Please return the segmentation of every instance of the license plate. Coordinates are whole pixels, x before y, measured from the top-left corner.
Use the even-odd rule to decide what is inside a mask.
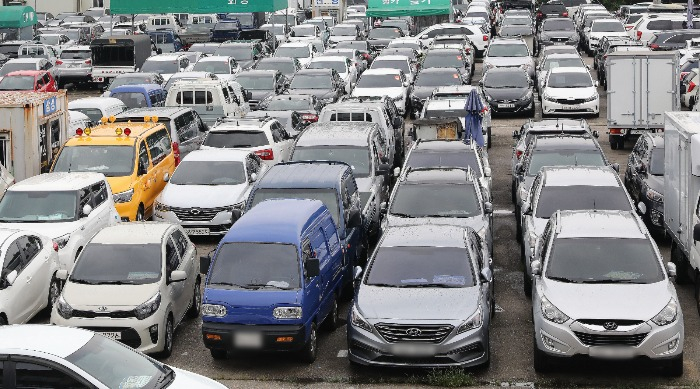
[[[209,235],[211,231],[207,228],[185,228],[185,232],[189,235]]]
[[[249,349],[257,349],[261,348],[263,343],[262,334],[258,332],[241,332],[234,334],[234,345],[236,348]]]
[[[413,343],[398,343],[391,346],[391,351],[395,356],[412,357],[418,357],[431,356],[435,355],[436,351],[435,346],[427,344]]]
[[[121,340],[121,332],[99,332],[101,335],[107,338],[115,340]]]
[[[634,357],[634,349],[630,347],[619,347],[597,346],[593,346],[589,348],[589,355],[593,357],[605,359],[629,359]]]
[[[500,108],[514,108],[515,106],[515,104],[497,104],[497,107]]]
[[[640,135],[649,132],[653,132],[653,130],[632,130],[629,132],[633,135]]]
[[[560,41],[556,41],[555,40],[554,45],[565,45],[566,42]]]
[[[104,80],[104,78],[102,77],[96,77],[95,80],[97,82],[103,82]]]
[[[580,105],[563,105],[562,108],[564,110],[578,110],[580,109]]]

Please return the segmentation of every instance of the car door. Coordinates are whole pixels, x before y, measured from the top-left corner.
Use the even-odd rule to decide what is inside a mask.
[[[345,241],[346,253],[349,257],[348,259],[351,266],[357,266],[362,250],[361,246],[363,234],[362,230],[364,222],[359,226],[349,227],[348,224],[349,220],[347,217],[352,209],[356,209],[361,211],[361,206],[359,201],[359,197],[356,184],[352,175],[348,174],[344,178],[341,185],[342,208],[345,212],[339,217],[344,218],[345,232]]]
[[[12,285],[7,289],[11,290],[13,305],[16,309],[13,314],[8,311],[8,320],[9,324],[25,323],[39,310],[43,307],[48,295],[48,288],[51,275],[49,273],[49,258],[48,254],[41,253],[41,241],[33,235],[31,240],[25,235],[14,240],[7,248],[3,269],[3,273],[17,272],[17,276]]]
[[[149,173],[149,177],[152,182],[152,186],[146,198],[148,203],[144,203],[149,215],[152,210],[152,206],[156,196],[160,193],[165,186],[166,182],[163,178],[166,172],[171,177],[174,170],[174,159],[170,137],[166,129],[162,128],[151,134],[146,138],[152,165],[151,171]]]
[[[138,173],[137,183],[135,184],[135,188],[141,188],[140,199],[141,203],[143,203],[145,208],[153,201],[152,194],[155,183],[154,180],[154,170],[152,166],[147,144],[145,140],[142,140],[139,145],[138,168]],[[148,215],[146,212],[144,216]]]
[[[79,203],[79,207],[78,209],[80,226],[74,234],[78,235],[79,241],[85,242],[88,238],[101,229],[99,210],[95,210],[95,206],[93,192],[93,185],[90,185],[78,190]],[[83,211],[89,211],[87,214]]]
[[[173,240],[180,259],[180,262],[177,270],[184,271],[187,275],[187,279],[183,282],[177,282],[184,286],[178,304],[185,309],[182,314],[184,315],[187,308],[193,299],[194,286],[197,280],[198,270],[196,266],[194,258],[196,253],[196,249],[194,245],[180,228],[173,230],[172,235]]]
[[[175,243],[172,237],[172,232],[165,237],[165,250],[166,284],[166,292],[169,297],[169,303],[172,304],[172,311],[174,319],[174,323],[179,323],[186,310],[188,304],[186,300],[187,296],[185,292],[186,281],[175,282],[171,282],[170,279],[171,272],[175,270],[179,270],[181,259]]]
[[[194,111],[188,111],[174,118],[175,130],[177,134],[177,138],[179,143],[180,155],[183,158],[192,151],[198,149],[201,143],[200,129],[195,117]]]

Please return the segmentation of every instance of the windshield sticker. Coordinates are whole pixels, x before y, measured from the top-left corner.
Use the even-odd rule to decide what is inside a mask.
[[[291,286],[290,285],[288,282],[282,281],[268,281],[266,285],[276,287],[276,288],[287,289]]]
[[[159,274],[152,272],[129,272],[127,278],[129,280],[139,280],[157,278]]]
[[[152,376],[129,376],[124,379],[119,385],[119,389],[131,389],[142,388],[146,386],[150,380],[151,380]]]
[[[621,271],[612,271],[602,276],[609,278],[609,279],[620,280],[636,280],[640,278],[642,274],[629,272]]]
[[[426,283],[428,282],[427,279],[423,278],[420,278],[416,279],[409,279],[401,280],[401,283],[405,284],[414,283]]]
[[[466,280],[464,276],[441,275],[435,275],[433,278],[433,283],[445,284],[464,285],[466,284]]]

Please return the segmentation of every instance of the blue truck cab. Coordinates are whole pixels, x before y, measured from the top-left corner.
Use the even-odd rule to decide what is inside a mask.
[[[352,267],[360,265],[366,256],[367,242],[367,233],[364,227],[360,198],[357,185],[351,167],[345,163],[329,161],[298,161],[278,164],[269,169],[263,177],[257,180],[249,195],[244,211],[249,210],[259,203],[268,199],[279,198],[304,198],[321,200],[328,209],[335,223],[343,249],[344,261]]]
[[[317,356],[317,329],[322,323],[334,330],[338,325],[338,299],[344,285],[349,279],[350,269],[343,262],[342,248],[331,214],[321,201],[306,199],[275,199],[262,202],[241,217],[220,242],[213,257],[200,257],[201,272],[207,274],[202,305],[202,331],[204,343],[215,359],[227,358],[229,351],[297,351],[305,362],[312,363]]]
[[[113,88],[110,92],[109,97],[113,97],[119,99],[126,105],[127,109],[140,108],[160,107],[164,106],[165,101],[167,94],[165,90],[160,85],[152,84],[136,84],[134,85],[124,85]]]

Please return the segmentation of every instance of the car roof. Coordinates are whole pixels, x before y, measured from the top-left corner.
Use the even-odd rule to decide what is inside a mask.
[[[312,58],[310,62],[331,61],[335,60],[336,61],[340,61],[345,63],[348,59],[347,57],[343,56],[334,56],[330,55],[326,56],[324,54],[324,56]]]
[[[101,244],[123,244],[127,245],[152,244],[162,244],[164,234],[175,225],[171,223],[155,222],[133,222],[131,223],[118,223],[114,225],[103,228],[90,240],[90,243]]]
[[[466,248],[465,237],[465,228],[456,226],[427,224],[404,226],[392,226],[385,230],[379,244],[380,248],[383,247],[445,247]]]
[[[577,166],[544,166],[541,170],[544,180],[544,186],[576,186],[580,185],[589,186],[596,186],[619,187],[621,186],[617,173],[609,167],[605,166],[599,167]]]
[[[208,57],[203,57],[198,60],[197,63],[204,62],[217,62],[228,61],[233,58],[229,56],[206,56]]]
[[[26,324],[22,325],[13,325],[0,327],[0,338],[4,339],[0,347],[0,353],[5,354],[22,354],[15,351],[4,351],[7,350],[21,350],[34,351],[49,354],[61,358],[67,357],[86,344],[95,334],[94,332],[78,328],[49,325]]]
[[[557,238],[591,238],[595,237],[606,238],[620,238],[643,239],[647,237],[645,230],[641,228],[639,220],[631,211],[602,211],[587,210],[583,211],[559,211],[555,214],[557,226]]]
[[[181,57],[187,57],[183,54],[179,53],[164,53],[166,54],[161,54],[149,57],[147,60],[160,61],[168,61],[180,58]]]
[[[68,103],[69,109],[84,108],[102,107],[106,107],[116,105],[123,105],[122,101],[116,98],[108,97],[87,97],[73,100]]]
[[[386,68],[372,68],[365,70],[362,74],[362,76],[369,74],[370,75],[394,75],[398,74],[402,72],[400,69]]]
[[[547,150],[578,149],[585,150],[585,149],[601,151],[594,140],[589,136],[579,136],[568,134],[558,134],[554,135],[544,135],[536,137],[533,141],[535,150]]]
[[[203,149],[191,151],[184,157],[182,162],[189,161],[196,161],[203,162],[210,161],[214,162],[218,161],[227,162],[244,161],[252,153],[248,150],[222,149],[211,148],[213,149]]]
[[[304,41],[301,41],[297,42],[290,42],[281,44],[277,47],[304,47],[308,46],[310,42]]]
[[[157,116],[161,118],[171,117],[191,110],[191,108],[185,107],[145,107],[141,108],[137,108],[131,109],[117,115],[117,119],[124,118],[134,118],[143,119],[144,116],[148,115],[153,116],[153,115]]]
[[[105,176],[101,173],[87,172],[52,172],[30,177],[24,180],[20,181],[8,188],[8,191],[69,191],[78,190],[97,182],[105,180]]]
[[[583,67],[559,67],[555,68],[549,70],[552,74],[565,73],[581,73],[590,74],[587,68]]]
[[[459,73],[459,70],[456,68],[422,68],[418,74],[418,76],[419,76],[424,73],[437,73],[450,74]]]
[[[394,60],[409,61],[409,57],[405,55],[380,55],[374,59],[373,63],[376,62],[384,60]],[[406,49],[409,50],[413,50],[411,49]]]
[[[351,168],[347,164],[335,162],[296,162],[279,164],[272,166],[263,177],[259,179],[256,185],[257,189],[268,188],[285,188],[289,189],[300,188],[334,188],[338,187],[341,177],[351,172]]]
[[[417,169],[409,169],[401,180],[408,183],[440,183],[461,184],[471,182],[471,178],[468,169],[454,168],[421,168]]]
[[[7,74],[6,77],[15,76],[36,76],[41,75],[45,73],[47,73],[47,71],[43,70],[17,70],[19,71],[14,71]]]
[[[244,75],[263,75],[272,76],[278,72],[280,71],[276,70],[270,70],[250,69],[252,70],[247,70],[243,72],[238,73],[236,76],[237,77]]]
[[[304,130],[297,138],[296,147],[304,147],[326,145],[341,145],[352,146],[369,147],[369,142],[368,135],[373,131],[378,129],[378,125],[374,123],[345,123],[334,122],[330,123],[317,123],[313,124]]]

